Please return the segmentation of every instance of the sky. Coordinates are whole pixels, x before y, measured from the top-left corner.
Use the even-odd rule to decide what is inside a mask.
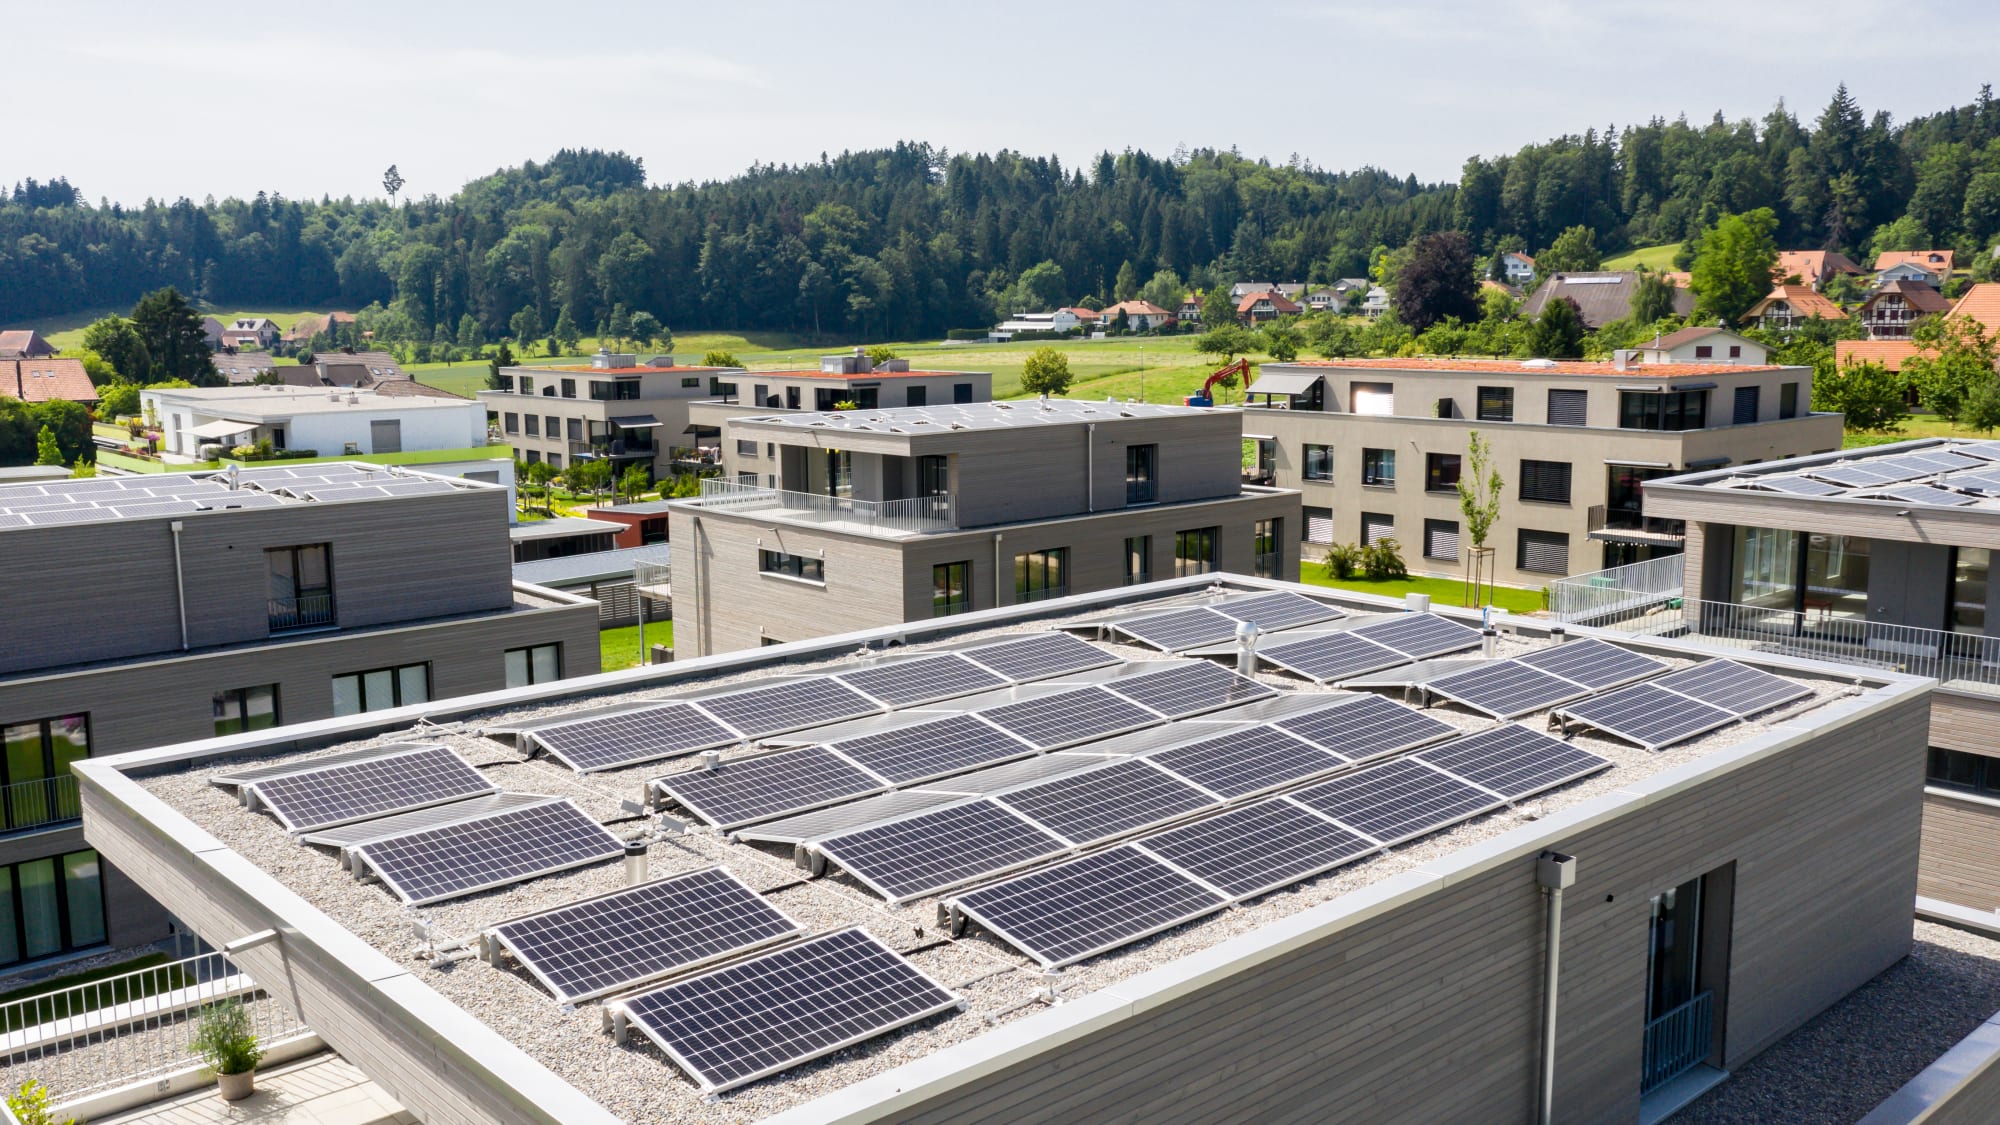
[[[1864,108],[1902,119],[1969,102],[2000,67],[2000,5],[1932,0],[1636,3],[1623,0],[1340,0],[1127,4],[957,3],[588,0],[254,5],[230,12],[174,2],[0,0],[13,46],[0,183],[65,176],[92,202],[279,193],[292,198],[380,196],[383,169],[397,164],[409,195],[448,195],[470,179],[569,147],[620,149],[643,159],[650,181],[665,184],[730,178],[756,163],[802,163],[826,154],[920,139],[955,153],[1011,149],[1082,164],[1101,151],[1213,147],[1338,170],[1373,165],[1428,181],[1455,180],[1468,154],[1497,155],[1559,134],[1679,115],[1761,118],[1781,99],[1808,122],[1844,80]]]

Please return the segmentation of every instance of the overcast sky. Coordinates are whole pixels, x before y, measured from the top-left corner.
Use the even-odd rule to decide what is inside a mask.
[[[1968,2],[1712,2],[1369,0],[1112,4],[651,2],[647,0],[506,0],[450,5],[430,0],[209,8],[178,3],[4,0],[11,45],[2,182],[67,175],[91,202],[278,192],[292,198],[381,194],[382,169],[397,163],[412,194],[449,194],[469,179],[568,147],[618,148],[641,157],[653,183],[728,178],[755,162],[793,163],[912,138],[960,152],[1007,148],[1080,162],[1103,150],[1215,146],[1282,161],[1294,153],[1332,170],[1373,164],[1427,180],[1454,179],[1468,153],[1498,154],[1563,132],[1679,114],[1761,117],[1781,98],[1809,120],[1843,79],[1869,112],[1884,108],[1899,120],[1970,100],[2000,66],[2000,5]]]

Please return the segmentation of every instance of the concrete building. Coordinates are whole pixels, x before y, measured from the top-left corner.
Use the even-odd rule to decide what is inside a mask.
[[[599,605],[599,627],[607,629],[630,625],[638,621],[643,584],[645,588],[647,622],[671,619],[671,605],[665,589],[654,590],[652,582],[640,582],[634,568],[648,575],[666,572],[670,567],[670,546],[662,541],[656,544],[553,557],[513,564],[514,581],[589,598]],[[664,633],[657,640],[665,644]]]
[[[1050,312],[1018,312],[994,327],[988,332],[988,340],[992,342],[1005,342],[1022,333],[1050,333],[1067,334],[1077,327],[1080,321],[1076,314],[1067,307]]]
[[[1138,615],[1330,594],[1230,575],[1210,575],[619,673],[584,690],[565,684],[148,751],[79,767],[90,844],[138,875],[268,996],[418,1120],[595,1123],[1148,1121],[1489,1121],[1652,1122],[1762,1054],[1912,952],[1926,681],[1739,650],[1736,670],[1701,645],[1576,629],[1565,647],[1527,621],[1466,667],[1575,654],[1651,677],[1701,664],[1772,693],[1735,721],[1652,752],[1591,727],[1543,741],[1549,710],[1522,713],[1517,727],[1451,703],[1423,710],[1285,675],[1266,663],[1253,684],[1215,665],[1112,640],[1063,640],[1048,627],[1115,636]],[[611,850],[545,875],[503,853],[498,887],[406,908],[377,872],[378,850],[306,846],[217,783],[247,765],[310,768],[316,755],[377,752],[421,721],[427,741],[486,764],[481,775],[523,798],[570,797],[580,834],[612,821]],[[743,881],[732,899],[777,911],[787,944],[743,947],[662,987],[676,962],[614,977],[572,1005],[544,983],[563,960],[519,952],[528,917],[684,877]],[[657,835],[619,804],[645,787],[658,811],[689,817],[674,795],[849,747],[869,731],[1125,713],[1002,751],[1003,765],[913,761],[937,782],[805,790],[810,819],[753,812],[733,834]],[[703,764],[690,754],[579,775],[541,747],[588,748],[592,719],[674,706],[775,732]],[[1479,648],[1469,615],[1409,615],[1385,599],[1335,593],[1317,608],[1346,616],[1299,632],[1409,629]],[[901,906],[886,911],[855,832],[904,840]],[[753,1061],[724,1073],[650,1013],[668,1009],[743,1048]],[[1204,751],[1244,741],[1273,746],[1271,774],[1224,767],[1190,782]],[[1053,648],[981,696],[979,671],[1023,643]],[[894,681],[940,702],[895,710],[844,685]],[[994,922],[994,902],[1009,899],[1069,922],[1043,930]],[[884,977],[842,976],[813,952],[841,942]],[[859,1026],[814,1037],[825,990]],[[1524,775],[1487,753],[1501,734],[1536,764]],[[1374,786],[1405,777],[1427,800],[1405,806]],[[906,982],[901,1008],[885,1012],[877,979]],[[1066,807],[1112,814],[1053,833]],[[1120,783],[1142,779],[1160,804],[1137,805]],[[763,981],[783,963],[788,986],[781,997]],[[719,1004],[673,1003],[721,987]],[[801,714],[799,700],[854,700]],[[945,824],[997,826],[962,838]],[[939,684],[945,664],[972,678]]]
[[[336,390],[262,384],[239,387],[148,389],[141,393],[142,408],[160,419],[163,454],[187,460],[210,460],[203,448],[213,446],[222,451],[268,439],[276,450],[312,451],[322,456],[359,455],[484,448],[489,434],[484,405],[460,397],[384,396],[369,390]]]
[[[1298,493],[1244,485],[1238,427],[1231,414],[1178,406],[1045,400],[730,419],[725,425],[723,478],[705,483],[702,499],[671,504],[677,654],[701,655],[1135,584],[1167,576],[1231,570],[1275,578],[1297,577]]]
[[[167,915],[114,866],[102,866],[84,838],[70,765],[88,757],[498,689],[517,683],[514,654],[540,653],[539,666],[575,676],[598,671],[597,607],[583,599],[515,584],[503,544],[508,502],[504,488],[370,466],[334,464],[215,473],[0,484],[0,550],[11,576],[0,588],[0,727],[8,750],[0,774],[7,800],[0,861],[0,973],[85,950],[151,942],[166,933]]]
[[[1637,345],[1638,360],[1645,364],[1695,363],[1729,363],[1756,366],[1766,364],[1768,349],[1757,341],[1717,326],[1685,328]]]
[[[518,563],[608,551],[614,549],[616,536],[622,532],[623,524],[583,517],[556,517],[547,519],[515,522],[509,529],[513,562]]]
[[[1488,541],[1497,582],[1533,587],[1555,578],[1680,550],[1680,527],[1640,509],[1646,482],[1687,469],[1746,463],[1839,448],[1842,436],[1840,416],[1811,412],[1811,369],[1732,363],[1725,357],[1697,363],[1646,363],[1621,361],[1362,359],[1263,365],[1240,414],[1244,434],[1278,486],[1303,491],[1305,548],[1317,559],[1327,545],[1395,538],[1412,573],[1458,576],[1466,571],[1457,485],[1474,430],[1485,438],[1504,483],[1500,516]]]

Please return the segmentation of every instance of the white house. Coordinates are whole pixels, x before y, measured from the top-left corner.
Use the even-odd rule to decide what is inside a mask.
[[[170,460],[199,461],[204,444],[227,448],[270,440],[274,449],[311,450],[322,456],[362,455],[485,447],[488,433],[484,403],[455,397],[383,396],[367,391],[317,389],[275,385],[236,387],[144,390],[141,405],[160,421],[163,454]]]
[[[1536,273],[1535,261],[1530,255],[1516,251],[1507,251],[1502,254],[1502,262],[1506,280],[1510,283],[1519,286],[1524,286],[1533,281]]]
[[[1390,298],[1386,288],[1379,286],[1373,286],[1367,292],[1361,304],[1361,312],[1371,319],[1379,317],[1390,309]]]
[[[1025,332],[1042,332],[1065,333],[1075,328],[1080,322],[1077,316],[1066,307],[1050,312],[1034,313],[1018,312],[989,331],[988,340],[994,342],[1005,342],[1017,334]]]
[[[1768,351],[1764,345],[1724,328],[1713,326],[1685,328],[1636,345],[1641,362],[1648,364],[1677,363],[1703,363],[1736,364],[1758,366],[1767,363]]]

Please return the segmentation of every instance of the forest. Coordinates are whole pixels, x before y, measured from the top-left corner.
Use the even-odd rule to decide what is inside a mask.
[[[1217,150],[1105,153],[1083,168],[1020,153],[956,154],[922,143],[823,157],[818,163],[756,166],[729,181],[652,186],[642,162],[623,153],[568,150],[475,180],[449,198],[292,200],[277,196],[94,205],[67,178],[22,179],[0,199],[0,320],[10,324],[126,306],[166,285],[215,306],[364,309],[379,341],[415,342],[587,336],[643,312],[675,330],[783,331],[817,339],[918,339],[987,324],[1014,305],[1112,299],[1243,279],[1315,281],[1367,275],[1391,252],[1428,233],[1463,230],[1477,253],[1547,247],[1566,227],[1588,226],[1603,251],[1688,240],[1726,214],[1770,207],[1784,248],[1838,248],[1861,260],[1876,250],[1954,246],[1968,259],[2000,234],[2000,106],[1984,86],[1970,103],[1898,123],[1860,106],[1842,86],[1810,121],[1780,103],[1761,120],[1661,120],[1558,137],[1511,154],[1467,158],[1459,182],[1429,184],[1377,168],[1331,172],[1295,157],[1281,164]]]

